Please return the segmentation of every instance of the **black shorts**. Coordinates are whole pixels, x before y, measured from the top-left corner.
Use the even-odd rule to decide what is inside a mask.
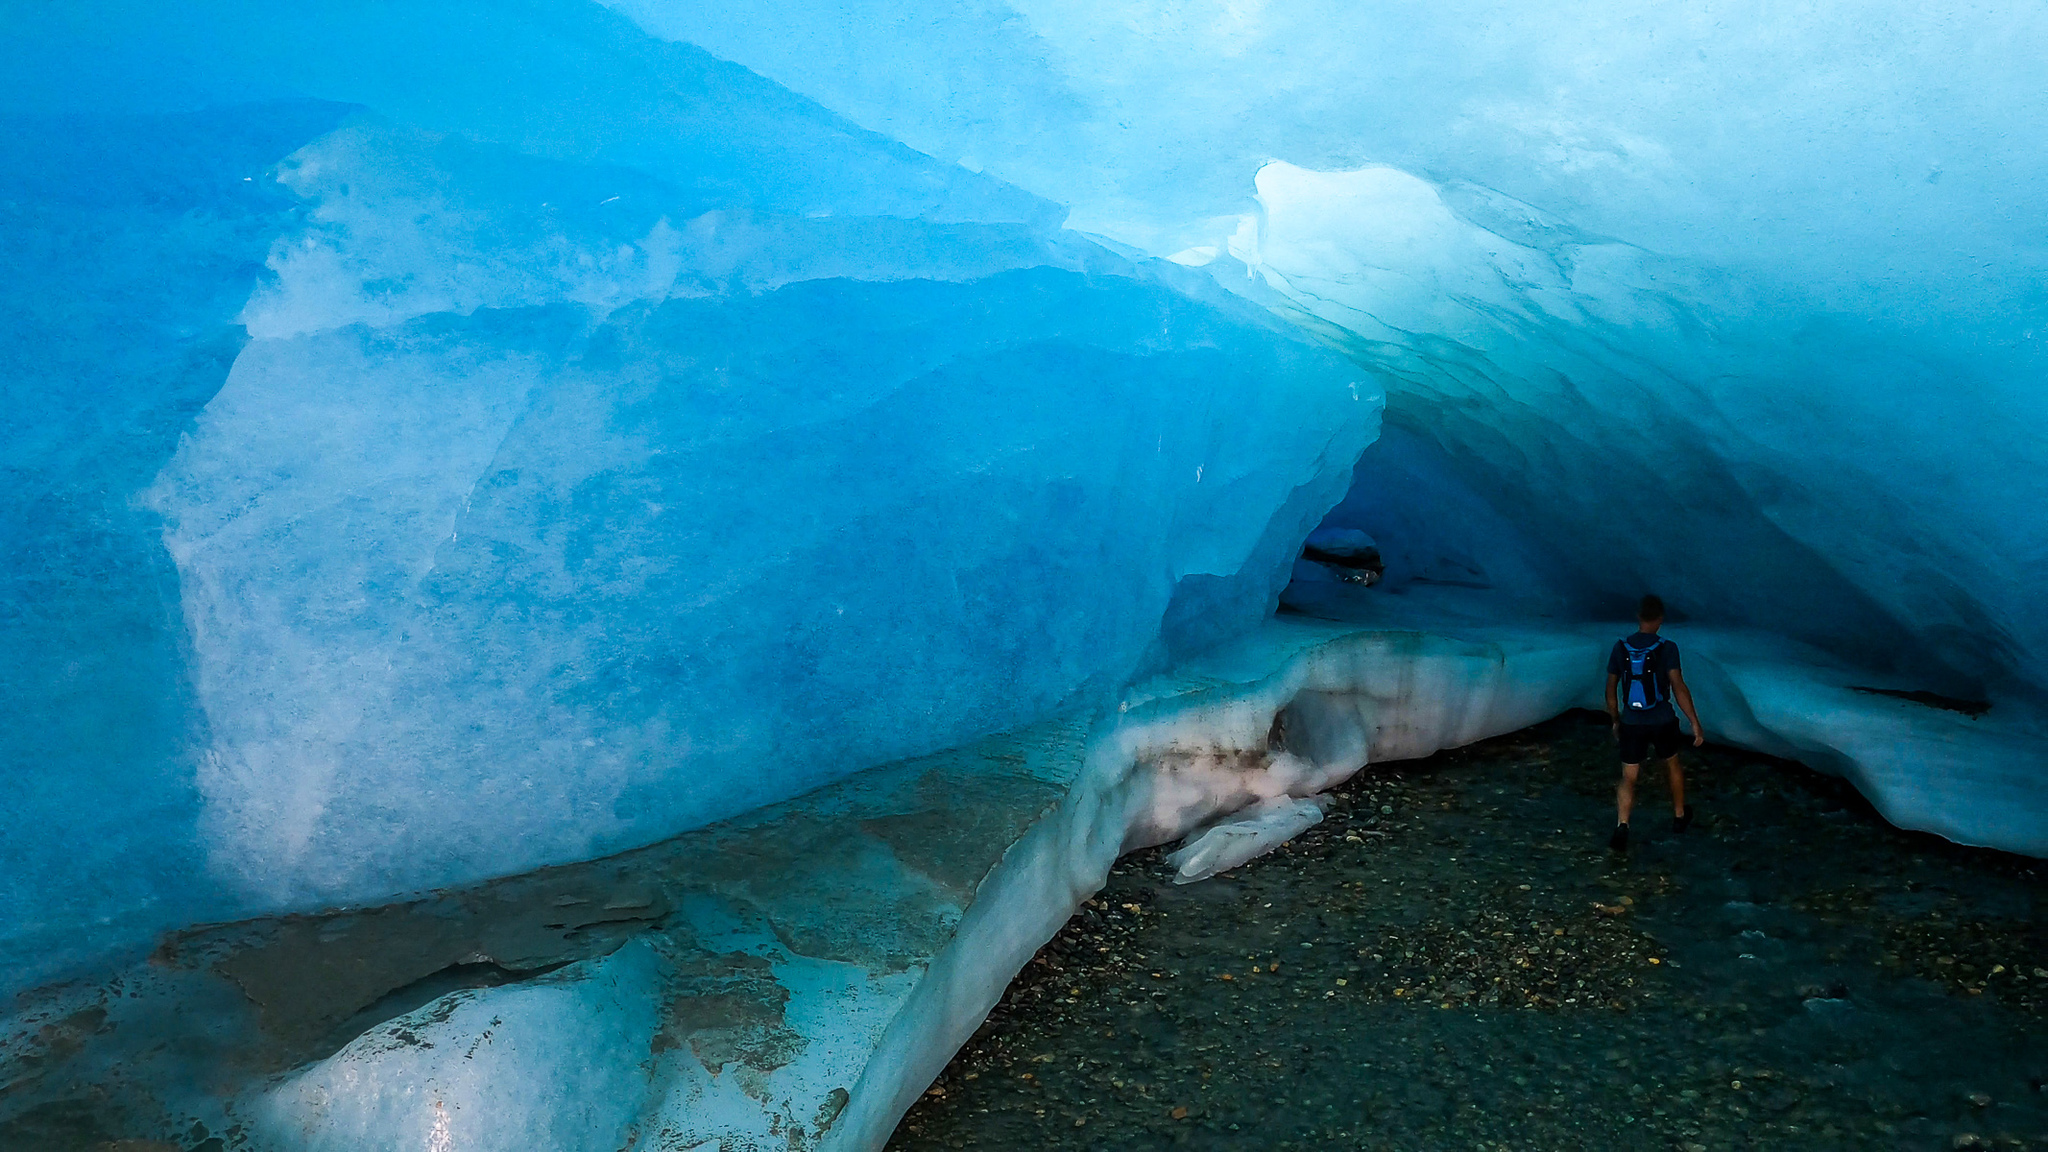
[[[1654,748],[1656,759],[1664,760],[1678,753],[1683,739],[1676,718],[1657,724],[1620,724],[1620,757],[1623,764],[1642,764],[1646,762],[1646,754]]]

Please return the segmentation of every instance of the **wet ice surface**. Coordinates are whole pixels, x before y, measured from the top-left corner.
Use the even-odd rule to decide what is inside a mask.
[[[1614,768],[1604,720],[1578,715],[1423,761],[1373,766],[1343,788],[1328,819],[1277,853],[1201,885],[1175,886],[1158,850],[1123,860],[1100,895],[1026,968],[986,1024],[902,1124],[890,1146],[902,1152],[957,1147],[1135,1150],[1154,1148],[2048,1148],[2048,931],[2040,924],[2045,866],[1889,828],[1841,781],[1719,747],[1686,753],[1697,824],[1673,836],[1661,778],[1642,790],[1635,848],[1625,860],[1607,854]]]

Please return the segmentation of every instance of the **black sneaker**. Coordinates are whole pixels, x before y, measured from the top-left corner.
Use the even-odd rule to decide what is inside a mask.
[[[1626,822],[1617,825],[1609,841],[1609,846],[1611,850],[1619,852],[1628,850],[1629,826]]]
[[[1673,833],[1684,833],[1692,823],[1694,815],[1692,808],[1688,805],[1682,814],[1674,817],[1672,827]]]

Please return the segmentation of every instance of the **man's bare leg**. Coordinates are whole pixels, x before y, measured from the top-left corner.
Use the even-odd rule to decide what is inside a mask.
[[[1684,773],[1679,755],[1675,754],[1667,760],[1666,767],[1672,798],[1674,817],[1674,832],[1684,832],[1692,821],[1685,800]]]
[[[1640,764],[1623,764],[1622,775],[1617,791],[1617,825],[1625,825],[1629,823],[1634,801],[1635,786],[1640,772]]]
[[[1628,843],[1628,824],[1633,807],[1635,786],[1641,766],[1637,764],[1624,764],[1621,779],[1617,789],[1617,826],[1609,841],[1610,850],[1625,851]]]

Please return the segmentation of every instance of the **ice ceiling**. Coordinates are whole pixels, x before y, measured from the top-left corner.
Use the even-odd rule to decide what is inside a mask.
[[[13,718],[0,742],[16,772],[0,871],[1,961],[27,980],[173,923],[386,895],[639,845],[859,770],[1069,707],[1110,706],[1120,685],[1269,611],[1301,539],[1340,498],[1386,419],[1388,457],[1359,471],[1379,504],[1479,511],[1438,525],[1570,614],[1609,613],[1652,586],[1692,619],[1775,630],[1946,691],[2038,705],[2048,644],[2048,398],[2046,14],[2038,7],[1351,3],[448,2],[14,6],[0,16],[0,293],[5,293],[0,687]]]
[[[2029,142],[2048,116],[2038,61],[2048,16],[2017,4],[1957,14],[1870,3],[1646,10],[1617,4],[1069,3],[808,7],[622,0],[613,6],[657,34],[704,45],[898,139],[1073,206],[1067,224],[1190,263],[1241,260],[1389,386],[1389,418],[1448,449],[1458,478],[1492,497],[1582,581],[1615,601],[1654,585],[1714,615],[1764,623],[1876,660],[1950,663],[1960,683],[2016,677],[2038,690],[2048,615],[2027,602],[2048,570],[2048,538],[2030,509],[2048,506],[2043,347],[2048,343],[2048,228],[2038,207],[2048,156]]]

